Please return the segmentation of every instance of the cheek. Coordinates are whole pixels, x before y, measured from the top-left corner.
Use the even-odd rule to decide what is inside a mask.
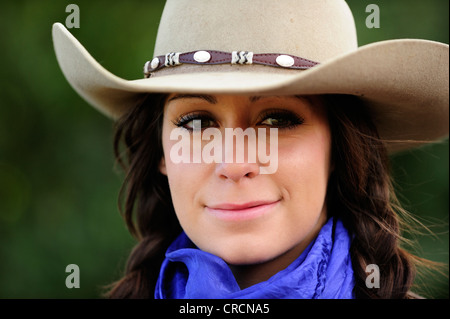
[[[167,164],[167,174],[173,205],[177,216],[181,224],[184,224],[187,218],[195,218],[195,216],[191,214],[193,203],[195,203],[196,194],[201,185],[199,182],[198,177],[194,169],[190,168],[191,164],[173,164],[170,160]]]
[[[198,202],[198,196],[206,180],[210,170],[208,164],[196,163],[192,163],[174,162],[170,155],[170,152],[172,148],[177,146],[178,141],[171,141],[168,134],[163,134],[163,143],[165,170],[167,176],[173,204],[176,214],[181,224],[187,226],[191,224],[195,224],[200,216],[194,212],[196,212],[195,206]]]
[[[304,206],[308,204],[319,206],[323,205],[325,198],[327,185],[330,173],[330,159],[331,141],[330,136],[327,130],[319,130],[305,138],[300,138],[285,144],[281,144],[279,150],[279,157],[280,161],[279,170],[279,176],[283,179],[283,183],[286,187],[287,195],[295,204]]]
[[[279,149],[280,164],[277,177],[279,185],[283,185],[284,196],[287,200],[285,202],[285,209],[286,213],[285,217],[280,223],[280,228],[284,230],[283,234],[286,242],[302,241],[315,231],[316,227],[326,218],[326,208],[325,201],[330,171],[330,157],[331,141],[329,135],[326,131],[308,137],[304,139],[299,139],[294,142],[292,141],[285,146],[281,145]]]

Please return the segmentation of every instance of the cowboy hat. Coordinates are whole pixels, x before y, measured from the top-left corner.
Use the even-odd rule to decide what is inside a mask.
[[[84,99],[109,117],[116,119],[137,103],[144,93],[183,93],[271,95],[346,94],[360,97],[368,108],[383,139],[389,142],[402,139],[403,143],[388,143],[389,152],[394,152],[447,137],[449,126],[449,45],[431,41],[410,39],[384,41],[358,47],[354,19],[346,2],[342,0],[265,0],[253,1],[231,0],[167,0],[159,26],[154,53],[144,65],[145,78],[134,80],[125,80],[114,75],[101,66],[61,23],[53,24],[53,39],[57,60],[67,80]]]

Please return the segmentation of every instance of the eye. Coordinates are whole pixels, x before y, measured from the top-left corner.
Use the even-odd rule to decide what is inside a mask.
[[[304,123],[304,119],[299,116],[293,112],[286,110],[269,110],[260,115],[261,120],[257,123],[259,125],[271,127],[282,129],[286,129],[293,128]]]
[[[191,131],[195,129],[204,129],[210,127],[217,127],[217,125],[215,121],[209,114],[199,113],[188,113],[190,114],[183,115],[173,122],[177,127],[182,127],[186,129]]]

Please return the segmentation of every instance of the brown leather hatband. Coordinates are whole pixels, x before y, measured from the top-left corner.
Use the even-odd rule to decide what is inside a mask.
[[[258,54],[248,51],[239,51],[227,52],[211,50],[201,50],[183,53],[170,53],[156,57],[152,60],[145,63],[144,70],[144,74],[147,79],[152,73],[166,67],[170,67],[185,64],[211,65],[228,63],[245,65],[252,64],[258,64],[291,69],[299,69],[301,70],[310,68],[320,63],[299,57],[287,54],[268,53]]]

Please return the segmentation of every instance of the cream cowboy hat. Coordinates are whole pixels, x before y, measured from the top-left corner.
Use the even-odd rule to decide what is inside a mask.
[[[449,45],[431,41],[410,39],[382,41],[358,48],[354,19],[346,2],[342,0],[245,0],[167,0],[161,19],[154,52],[144,66],[145,78],[130,81],[117,77],[102,67],[74,37],[59,23],[53,24],[53,39],[57,58],[64,75],[75,90],[98,110],[115,119],[134,106],[144,92],[267,95],[347,94],[359,96],[371,112],[382,138],[388,140],[405,140],[405,143],[388,143],[390,152],[416,147],[420,142],[435,141],[447,137],[449,128]]]

